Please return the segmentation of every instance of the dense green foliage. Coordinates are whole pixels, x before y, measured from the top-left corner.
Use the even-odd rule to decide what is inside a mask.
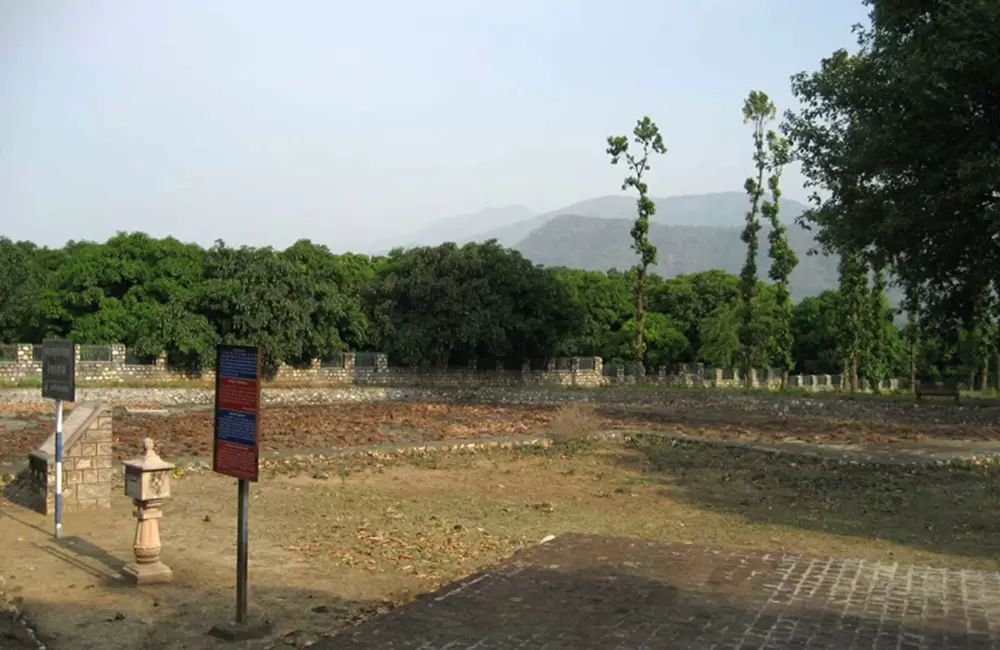
[[[995,117],[1000,84],[996,63],[996,44],[1000,26],[1000,4],[984,0],[915,1],[869,0],[872,25],[858,30],[858,51],[839,50],[821,62],[819,71],[795,75],[792,88],[803,107],[787,116],[787,130],[804,173],[818,192],[807,218],[828,250],[857,252],[871,271],[878,264],[890,270],[909,290],[919,296],[922,326],[953,330],[956,325],[967,325],[983,292],[996,294],[1000,276],[1000,202],[1000,124]]]
[[[913,376],[919,374],[920,361],[959,359],[970,372],[967,383],[973,384],[975,367],[980,369],[980,387],[985,383],[996,347],[1000,277],[1000,124],[995,117],[1000,85],[996,62],[1000,4],[983,0],[915,1],[867,0],[872,24],[858,29],[858,51],[839,50],[821,62],[819,71],[794,75],[791,88],[803,107],[788,113],[784,131],[795,144],[795,156],[811,186],[817,190],[805,218],[825,250],[840,254],[841,290],[848,318],[840,337],[840,357],[855,384],[858,376],[885,376],[894,342],[880,327],[869,326],[870,319],[885,309],[881,299],[888,272],[905,288]]]
[[[144,358],[165,352],[174,365],[210,365],[215,342],[237,342],[263,345],[269,364],[303,362],[349,350],[387,351],[393,365],[464,365],[475,358],[482,369],[500,363],[519,369],[523,361],[558,356],[601,356],[608,362],[632,362],[636,325],[633,306],[634,269],[626,273],[542,268],[494,242],[397,250],[383,257],[332,254],[327,248],[303,240],[280,252],[269,248],[232,248],[220,242],[210,248],[135,233],[118,235],[103,243],[74,242],[55,250],[0,239],[0,280],[5,288],[0,306],[0,343],[38,342],[45,336],[72,337],[81,343],[124,343]],[[644,363],[649,367],[698,361],[731,368],[739,351],[740,278],[724,271],[714,270],[668,278],[649,275]],[[842,370],[840,350],[845,303],[838,292],[828,291],[793,307],[794,365],[802,372],[835,374]],[[967,378],[966,335],[938,337],[926,332],[915,361],[922,376],[952,373]],[[886,306],[878,317],[885,331],[888,375],[907,376],[910,363],[909,333],[898,331]],[[777,287],[760,281],[756,318],[766,325],[776,317]],[[765,365],[779,365],[782,353],[772,341],[764,345]]]

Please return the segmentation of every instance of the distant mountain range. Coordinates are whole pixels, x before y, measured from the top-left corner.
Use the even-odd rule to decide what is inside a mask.
[[[440,221],[385,247],[436,245],[449,240],[459,244],[496,239],[500,244],[519,251],[528,259],[546,266],[559,266],[604,271],[614,268],[627,269],[636,263],[629,233],[635,215],[636,201],[633,195],[613,195],[594,198],[539,215],[522,206],[496,208]],[[656,209],[649,236],[659,250],[659,262],[653,271],[665,277],[713,269],[738,273],[745,257],[745,245],[739,240],[749,200],[741,191],[654,198]],[[791,280],[793,298],[797,300],[837,286],[837,257],[807,254],[814,245],[813,235],[793,222],[808,207],[796,201],[782,199],[780,216],[789,231],[789,243],[800,259]],[[765,279],[769,264],[766,228],[761,231],[761,251],[758,261],[759,275]]]

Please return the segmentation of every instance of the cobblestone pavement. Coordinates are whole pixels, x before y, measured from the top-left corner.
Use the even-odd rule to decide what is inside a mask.
[[[590,649],[629,650],[670,648],[725,649],[747,648],[916,649],[1000,647],[1000,573],[940,569],[866,561],[721,551],[701,547],[573,534],[524,550],[499,566],[444,588],[314,646],[320,650],[401,649],[437,650]]]

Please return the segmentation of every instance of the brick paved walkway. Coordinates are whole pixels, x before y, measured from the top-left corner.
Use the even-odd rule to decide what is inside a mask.
[[[473,576],[314,646],[320,650],[399,649],[439,650],[588,649],[629,650],[672,648],[807,648],[854,649],[997,648],[1000,635],[1000,573],[927,568],[866,561],[722,552],[707,548],[573,534],[526,550],[494,569]]]

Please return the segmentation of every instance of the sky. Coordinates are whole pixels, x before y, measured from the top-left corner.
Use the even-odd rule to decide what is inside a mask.
[[[129,0],[2,0],[0,12],[0,236],[59,246],[69,239],[103,240],[119,231],[141,231],[193,242],[286,246],[304,237],[337,251],[377,249],[437,220],[515,203],[542,212],[620,190],[623,169],[609,165],[604,142],[608,135],[627,133],[644,114],[659,124],[669,151],[649,171],[650,192],[656,196],[740,190],[752,167],[750,127],[742,123],[741,104],[751,88],[768,92],[781,110],[795,107],[788,80],[795,71],[812,70],[835,49],[853,46],[852,25],[867,20],[862,0],[630,0],[422,0],[352,0]],[[788,198],[806,199],[800,174],[790,169],[784,184]]]

